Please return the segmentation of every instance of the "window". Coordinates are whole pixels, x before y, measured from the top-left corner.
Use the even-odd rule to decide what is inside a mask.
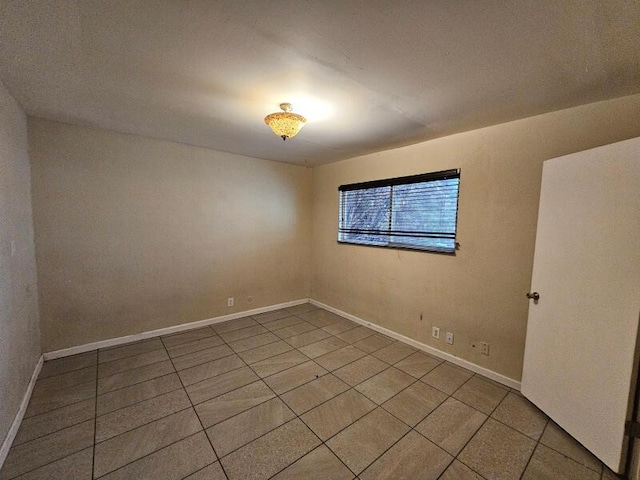
[[[339,186],[340,202],[338,242],[365,245],[413,249],[447,253],[454,253],[456,245],[456,230],[458,197],[460,170],[445,171]]]

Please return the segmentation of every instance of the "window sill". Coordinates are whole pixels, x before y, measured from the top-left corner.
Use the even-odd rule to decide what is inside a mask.
[[[451,256],[456,256],[456,250],[447,249],[427,248],[422,248],[414,246],[408,246],[400,244],[379,245],[351,242],[337,240],[338,244],[359,246],[364,247],[370,247],[386,249],[397,250],[404,250],[420,252],[427,253],[432,253]]]

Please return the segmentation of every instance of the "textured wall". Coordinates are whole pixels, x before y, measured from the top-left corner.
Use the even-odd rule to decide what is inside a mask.
[[[309,291],[311,173],[307,168],[255,159],[104,130],[85,128],[29,117],[29,138],[33,171],[33,195],[43,351],[49,351],[308,297]],[[227,308],[227,297],[235,296],[235,307]]]
[[[640,94],[552,113],[313,168],[312,298],[517,380],[521,378],[528,305],[525,295],[530,287],[542,164],[547,159],[640,135]],[[338,185],[448,169],[461,168],[458,227],[458,237],[461,247],[455,256],[337,244]],[[490,356],[484,356],[471,345],[481,340],[490,343]],[[441,341],[431,339],[431,325],[441,327]],[[444,343],[444,331],[455,333],[455,344],[450,346]]]
[[[20,107],[0,82],[0,445],[2,444],[17,412],[40,354],[40,337],[38,321],[38,308],[31,200],[30,168],[27,147],[27,125],[26,118]]]

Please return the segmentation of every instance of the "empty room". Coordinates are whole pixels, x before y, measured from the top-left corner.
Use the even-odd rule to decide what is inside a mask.
[[[239,0],[0,0],[0,480],[378,480],[589,480],[640,479],[640,392],[638,388],[640,299],[640,4],[637,0],[530,2]]]

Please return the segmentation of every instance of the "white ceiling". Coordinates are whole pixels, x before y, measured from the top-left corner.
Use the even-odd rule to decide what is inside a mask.
[[[256,157],[306,165],[320,164],[568,107],[640,92],[640,0],[459,0],[76,0],[0,0],[0,79],[30,114],[82,125],[100,127]],[[307,116],[308,124],[296,138],[283,142],[262,122],[265,115],[277,111],[280,102],[292,102],[295,112]]]

